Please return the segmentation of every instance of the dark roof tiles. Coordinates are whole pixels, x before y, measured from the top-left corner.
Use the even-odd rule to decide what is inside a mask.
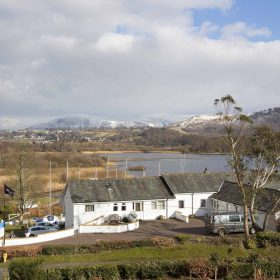
[[[226,173],[185,173],[181,174],[170,174],[162,176],[174,194],[185,193],[211,192],[217,192],[224,180],[229,178]]]
[[[166,187],[162,181],[159,177],[146,177],[144,178],[114,179],[88,180],[84,180],[72,181],[68,183],[69,190],[72,198],[72,203],[106,202],[119,201],[147,200],[154,199],[163,199],[174,198],[174,195]]]

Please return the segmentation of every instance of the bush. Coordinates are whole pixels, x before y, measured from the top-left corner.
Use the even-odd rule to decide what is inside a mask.
[[[5,249],[1,248],[0,251],[1,258],[2,256],[4,252],[4,251],[8,254],[8,258],[23,257],[35,257],[41,254],[42,252],[42,246],[21,246],[19,247],[5,247]]]
[[[22,260],[15,260],[9,263],[8,269],[9,275],[9,279],[12,280],[28,280],[33,279],[40,280],[44,280],[42,271],[39,267],[42,262],[42,261],[38,259],[34,261],[30,260],[26,260],[24,259]]]
[[[182,234],[175,236],[175,240],[179,243],[181,244],[185,244],[189,242],[189,241],[192,236],[191,234]]]
[[[124,240],[116,241],[100,241],[95,244],[91,245],[87,245],[71,246],[73,245],[65,246],[45,246],[42,248],[40,253],[43,255],[76,255],[81,254],[96,253],[104,251],[124,249],[134,248],[141,247],[169,247],[175,245],[173,238],[161,238],[155,238],[144,240],[122,241]]]
[[[261,248],[263,248],[273,246],[280,246],[280,233],[275,232],[271,232],[267,231],[268,232],[259,232],[256,234],[256,238],[257,246]]]
[[[46,280],[85,280],[89,279],[90,280],[96,279],[112,280],[119,279],[119,273],[117,267],[107,266],[96,267],[92,266],[93,267],[72,267],[57,269],[49,270],[45,270],[43,273],[43,279]]]

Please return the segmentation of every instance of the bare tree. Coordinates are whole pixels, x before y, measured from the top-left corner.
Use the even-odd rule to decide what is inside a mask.
[[[36,190],[35,185],[34,169],[35,159],[34,155],[30,147],[25,144],[20,143],[16,145],[9,155],[9,158],[7,164],[10,171],[10,178],[9,183],[14,191],[14,203],[17,210],[20,216],[20,224],[24,223],[23,222],[23,217],[26,213],[29,208],[35,203],[38,191]]]
[[[226,142],[230,150],[232,157],[230,163],[242,196],[242,200],[244,215],[244,222],[245,238],[247,242],[250,238],[248,221],[247,217],[251,216],[253,227],[258,230],[264,230],[267,217],[271,211],[267,211],[262,228],[258,225],[255,218],[256,198],[259,191],[267,185],[271,176],[279,164],[280,154],[279,142],[280,138],[279,133],[276,133],[271,129],[267,127],[259,127],[255,128],[253,135],[248,139],[244,136],[245,132],[249,125],[252,125],[252,120],[247,116],[242,113],[242,108],[237,106],[233,97],[228,95],[216,100],[214,104],[218,107],[221,122],[224,126],[226,134]],[[279,201],[278,199],[272,209],[274,209]]]
[[[249,196],[247,190],[245,181],[246,173],[245,161],[244,161],[246,154],[246,150],[243,139],[244,135],[244,131],[247,125],[251,123],[250,119],[242,113],[242,108],[237,106],[235,100],[230,94],[221,98],[215,100],[214,104],[218,109],[218,114],[220,117],[220,121],[224,127],[226,134],[226,143],[231,153],[232,157],[230,164],[235,175],[237,183],[239,187],[242,196],[242,200],[244,216],[244,224],[245,238],[247,242],[250,238],[249,227],[248,223],[249,209]]]
[[[263,224],[261,228],[256,221],[255,216],[256,201],[256,197],[259,191],[267,185],[271,176],[277,169],[279,164],[280,156],[280,134],[275,132],[271,128],[264,126],[260,127],[257,127],[252,137],[250,137],[248,149],[248,153],[247,160],[249,183],[251,187],[250,209],[252,216],[252,222],[254,227],[258,230],[265,230],[267,218],[271,211],[268,211],[265,216]],[[279,201],[278,199],[274,204],[273,209],[278,205]]]

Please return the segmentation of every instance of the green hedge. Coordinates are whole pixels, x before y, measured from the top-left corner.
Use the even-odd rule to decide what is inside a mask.
[[[260,232],[256,234],[256,238],[257,246],[261,248],[263,248],[273,246],[280,246],[280,233],[267,231],[265,232]]]
[[[195,278],[205,279],[214,277],[214,273],[215,267],[206,259],[196,259],[191,261],[183,260],[150,262],[136,263],[132,264],[124,263],[117,266],[102,266],[74,267],[51,269],[48,270],[40,268],[41,261],[31,261],[26,260],[14,261],[10,263],[8,268],[10,280],[25,280],[29,279],[38,280],[85,280],[102,279],[106,280],[125,279],[162,279],[164,278],[173,279],[191,276]],[[259,270],[263,274],[271,278],[280,278],[280,262],[270,262],[259,259],[255,256],[251,256],[247,258],[240,258],[228,263],[224,262],[218,264],[218,279],[226,279],[248,279],[253,277],[256,270]]]
[[[121,249],[127,249],[141,247],[167,247],[175,245],[174,240],[170,238],[156,238],[152,239],[143,240],[125,241],[101,241],[91,245],[67,246],[43,246],[41,253],[43,255],[74,255],[91,253],[95,253],[105,251]]]
[[[39,267],[42,262],[43,261],[39,260],[31,261],[27,259],[22,259],[24,260],[15,260],[9,263],[8,269],[9,277],[10,280],[28,280],[33,279],[40,280],[44,280],[41,269]]]

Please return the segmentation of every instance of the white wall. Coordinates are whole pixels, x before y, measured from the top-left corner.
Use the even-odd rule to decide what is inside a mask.
[[[127,224],[111,225],[101,225],[97,226],[93,225],[80,225],[79,228],[79,233],[118,233],[130,231],[137,229],[139,226],[139,221],[135,221],[137,222]]]
[[[73,227],[74,217],[73,211],[74,213],[72,201],[69,189],[68,187],[67,189],[64,196],[64,203],[65,221],[65,228],[71,228]]]
[[[211,202],[209,198],[213,193],[188,193],[184,194],[176,194],[176,199],[170,200],[168,201],[169,205],[168,209],[169,217],[175,217],[175,212],[178,211],[182,213],[182,215],[188,216],[191,215],[199,216],[203,216],[211,211],[212,207]],[[206,201],[206,205],[205,207],[201,207],[201,199],[205,199]],[[184,201],[184,208],[179,208],[179,201]]]
[[[123,218],[127,216],[131,213],[137,213],[137,219],[146,220],[152,220],[157,218],[161,215],[167,218],[167,208],[166,210],[167,204],[165,199],[165,209],[152,209],[152,201],[134,201],[143,203],[143,211],[139,211],[133,210],[133,202],[122,202],[90,203],[86,204],[87,205],[94,205],[94,212],[85,212],[85,208],[85,204],[78,204],[74,204],[74,227],[78,229],[78,225],[90,222],[99,217],[104,216],[106,220],[110,214],[116,214]],[[122,212],[122,203],[126,203],[126,210]],[[113,210],[115,203],[117,203],[118,207],[118,211]],[[158,199],[154,201],[159,201]]]
[[[42,234],[35,237],[16,238],[8,239],[5,240],[5,246],[14,246],[27,245],[39,243],[54,240],[71,236],[73,236],[75,232],[74,229],[68,229],[66,230],[61,230],[59,231]]]

